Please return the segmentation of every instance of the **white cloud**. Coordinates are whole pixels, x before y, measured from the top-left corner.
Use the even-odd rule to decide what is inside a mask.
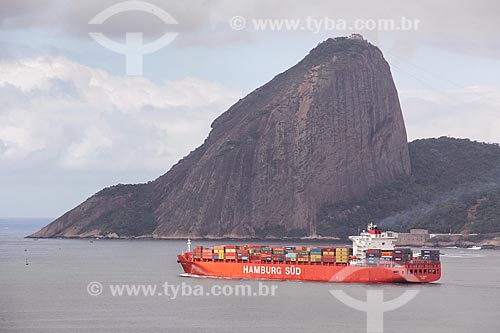
[[[240,97],[240,93],[216,83],[190,78],[157,84],[140,77],[116,77],[104,71],[84,66],[63,57],[38,57],[0,63],[0,161],[22,165],[40,163],[57,166],[65,169],[110,170],[163,170],[200,144],[208,133],[210,123]]]
[[[456,52],[499,58],[498,19],[499,2],[494,0],[462,1],[451,0],[437,1],[426,0],[414,1],[386,0],[382,1],[366,1],[361,4],[337,0],[322,0],[314,1],[290,0],[285,7],[280,0],[257,1],[239,0],[222,0],[204,1],[148,0],[171,14],[178,21],[179,25],[167,26],[160,20],[146,13],[121,13],[100,27],[105,34],[121,39],[126,31],[143,31],[149,37],[160,35],[169,30],[181,32],[172,45],[187,47],[193,46],[218,47],[239,42],[259,41],[263,33],[255,33],[250,30],[236,31],[230,30],[228,22],[232,16],[239,15],[244,16],[249,20],[253,18],[299,18],[304,19],[308,17],[355,20],[380,18],[385,19],[415,18],[420,21],[419,30],[415,35],[404,31],[395,31],[388,33],[397,37],[399,51],[409,53],[413,52],[417,42],[424,43]],[[118,2],[117,0],[90,0],[79,2],[74,1],[63,4],[55,0],[16,0],[0,4],[0,27],[7,29],[43,29],[67,37],[87,38],[91,29],[88,24],[89,20],[104,9]],[[372,42],[389,35],[383,31],[362,31]],[[350,33],[346,31],[339,32],[325,31],[334,35]],[[305,33],[300,31],[293,33]]]
[[[471,86],[460,89],[446,90],[404,90],[400,92],[400,97],[407,128],[409,140],[426,137],[438,137],[442,135],[472,139],[487,142],[500,142],[500,87],[482,86]]]

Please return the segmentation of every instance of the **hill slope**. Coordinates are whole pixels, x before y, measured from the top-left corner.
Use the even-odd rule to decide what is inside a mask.
[[[344,201],[323,205],[320,210],[318,220],[318,234],[346,237],[365,227],[368,222],[379,222],[382,226],[398,231],[406,231],[412,228],[425,228],[435,233],[490,233],[500,232],[500,147],[495,144],[478,143],[465,139],[442,138],[417,140],[409,144],[409,149],[413,175],[402,177],[385,185],[374,188],[360,200]]]

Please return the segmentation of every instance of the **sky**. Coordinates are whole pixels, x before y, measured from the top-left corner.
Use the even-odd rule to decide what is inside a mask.
[[[447,135],[487,142],[500,142],[500,4],[496,1],[347,1],[308,1],[244,0],[184,1],[50,0],[0,1],[0,217],[58,217],[103,188],[114,184],[148,182],[168,171],[173,164],[201,144],[209,132],[211,122],[239,99],[299,61],[320,42],[328,38],[359,33],[381,49],[390,65],[398,89],[409,140]],[[166,43],[150,53],[126,57],[133,48],[110,49],[92,37],[90,33],[100,33],[117,45],[126,45],[139,35],[139,42],[147,46],[167,36]],[[137,59],[142,59],[142,67],[132,73],[126,64],[137,64]]]

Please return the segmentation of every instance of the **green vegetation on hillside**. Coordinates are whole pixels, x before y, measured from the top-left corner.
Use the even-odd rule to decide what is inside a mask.
[[[417,140],[409,144],[410,157],[412,165],[412,174],[371,190],[361,199],[349,202],[326,203],[321,208],[318,215],[317,235],[345,237],[356,233],[370,222],[376,222],[397,231],[406,231],[412,228],[428,228],[431,232],[442,233],[454,232],[485,233],[500,231],[500,147],[496,144],[486,144],[463,139],[442,137],[438,139],[429,139]]]
[[[115,233],[119,236],[130,236],[151,234],[155,229],[157,225],[153,214],[149,190],[146,184],[130,185],[124,185],[120,184],[102,190],[95,195],[97,197],[123,197],[127,198],[125,204],[119,209],[105,211],[90,224],[85,227],[81,232],[87,232],[98,228],[102,234]]]
[[[476,233],[486,233],[500,230],[500,188],[496,188],[489,191],[485,194],[484,199],[480,204],[477,209],[477,213],[475,223],[471,227],[471,232]]]

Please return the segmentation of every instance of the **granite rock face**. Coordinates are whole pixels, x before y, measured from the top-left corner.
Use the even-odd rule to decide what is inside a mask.
[[[251,237],[273,231],[285,235],[296,232],[302,235],[315,235],[316,217],[319,207],[324,203],[361,197],[372,187],[383,184],[411,171],[405,126],[396,90],[388,64],[379,49],[366,41],[358,39],[337,38],[327,40],[316,47],[299,63],[240,100],[213,122],[211,132],[203,144],[175,165],[167,173],[150,183],[138,185],[121,185],[103,190],[32,236],[37,237],[77,237],[115,233],[120,236],[186,237]]]

